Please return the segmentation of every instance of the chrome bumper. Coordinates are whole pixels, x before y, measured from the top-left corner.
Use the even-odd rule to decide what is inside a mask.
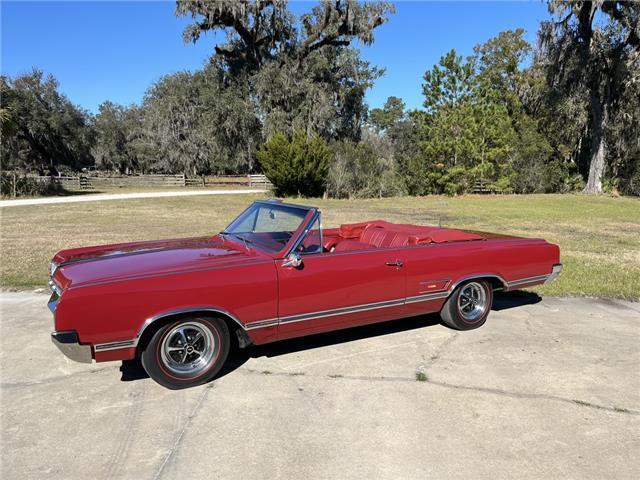
[[[552,282],[559,276],[561,272],[563,267],[562,264],[557,264],[553,266],[551,274],[548,276],[544,283],[547,284]]]
[[[51,335],[52,341],[65,356],[74,361],[84,363],[91,363],[92,361],[91,345],[83,345],[79,344],[77,333],[74,331],[64,331],[62,332],[53,332]]]
[[[55,318],[55,314],[59,300],[59,296],[55,293],[52,293],[47,305],[49,309],[54,316],[54,320]]]

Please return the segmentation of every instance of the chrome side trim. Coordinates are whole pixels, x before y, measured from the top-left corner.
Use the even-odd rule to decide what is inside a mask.
[[[327,310],[294,315],[279,318],[279,324],[291,323],[338,315],[348,314],[377,309],[401,305],[405,303],[404,297],[401,299],[397,299],[379,302],[375,302],[366,304]]]
[[[542,275],[524,278],[512,281],[507,284],[508,288],[510,289],[518,286],[525,285],[533,283],[544,283],[550,275],[546,274]]]
[[[297,322],[338,315],[348,314],[377,309],[393,307],[413,303],[424,302],[448,297],[450,291],[440,291],[427,294],[396,299],[353,306],[294,315],[280,318],[280,324]]]
[[[435,292],[427,294],[420,295],[409,297],[407,297],[405,303],[408,304],[429,301],[448,297],[451,291],[441,291],[439,292]]]
[[[271,319],[267,319],[258,321],[250,322],[244,325],[244,329],[248,331],[251,330],[277,325],[278,323],[278,318],[273,318]]]
[[[138,339],[133,339],[135,340],[130,340],[97,344],[94,347],[95,351],[98,352],[113,350],[117,350],[117,349],[133,347],[137,346]]]

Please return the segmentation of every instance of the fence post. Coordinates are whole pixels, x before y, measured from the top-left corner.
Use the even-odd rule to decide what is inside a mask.
[[[82,184],[81,175],[78,175],[78,189],[81,190],[82,190]]]
[[[13,184],[13,198],[16,198],[17,194],[16,196],[16,174],[14,171],[12,176]]]
[[[182,177],[183,187],[186,187],[186,174],[184,173],[183,172]]]
[[[252,178],[250,174],[248,176],[248,186],[251,187],[252,187]]]

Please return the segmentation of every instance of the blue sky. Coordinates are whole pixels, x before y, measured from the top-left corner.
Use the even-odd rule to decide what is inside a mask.
[[[207,35],[196,44],[183,44],[182,31],[189,22],[188,18],[176,18],[173,14],[174,2],[42,2],[1,0],[1,46],[0,69],[4,75],[14,76],[36,67],[54,75],[59,80],[61,90],[74,102],[95,113],[100,102],[108,100],[123,104],[140,102],[148,86],[163,75],[181,70],[195,70],[203,65],[221,36]],[[527,29],[527,38],[534,43],[539,21],[549,18],[545,4],[541,0],[526,2],[401,2],[396,4],[397,11],[388,23],[376,29],[376,40],[373,46],[362,48],[363,57],[375,65],[386,68],[386,73],[367,94],[367,101],[372,107],[381,106],[389,95],[401,96],[410,108],[419,108],[422,103],[421,86],[423,73],[452,47],[465,56],[470,54],[475,44],[483,42],[503,30],[521,27]],[[293,2],[291,8],[296,13],[307,11],[313,3]]]

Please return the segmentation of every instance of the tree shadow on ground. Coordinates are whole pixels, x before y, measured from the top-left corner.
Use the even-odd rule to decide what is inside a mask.
[[[109,191],[103,190],[91,189],[89,190],[64,190],[60,191],[53,195],[54,196],[58,197],[81,196],[93,194],[100,194],[119,193],[116,191]]]
[[[220,378],[236,370],[252,358],[273,357],[339,344],[437,325],[441,323],[438,313],[417,316],[340,330],[261,345],[254,345],[243,349],[233,348],[226,363],[215,378]],[[497,292],[494,298],[492,310],[499,311],[537,303],[542,300],[540,296],[533,292],[515,291],[513,292]],[[148,377],[140,361],[136,359],[122,362],[120,370],[122,374],[121,381],[133,381]]]

